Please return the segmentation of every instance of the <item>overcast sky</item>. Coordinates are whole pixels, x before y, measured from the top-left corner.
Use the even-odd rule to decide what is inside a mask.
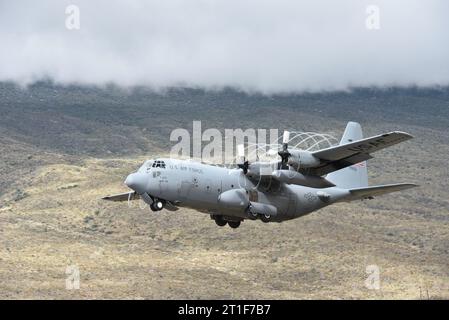
[[[113,82],[120,85],[147,85],[156,87],[175,86],[196,86],[210,88],[229,86],[269,93],[277,92],[334,90],[357,86],[421,85],[419,86],[449,85],[449,1],[445,0],[331,0],[327,1],[271,0],[120,0],[64,0],[14,1],[0,0],[0,81],[13,80],[24,85],[45,77],[61,83],[103,84]],[[66,26],[66,8],[71,3],[80,8],[80,30],[69,30]],[[379,29],[376,29],[375,17],[366,11],[370,4],[379,8]]]

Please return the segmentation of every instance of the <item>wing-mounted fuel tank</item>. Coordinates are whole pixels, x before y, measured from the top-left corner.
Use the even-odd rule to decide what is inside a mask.
[[[315,188],[326,188],[335,186],[334,184],[322,177],[309,175],[304,175],[299,172],[292,170],[274,170],[271,176],[276,180],[284,183],[291,184],[300,185]]]

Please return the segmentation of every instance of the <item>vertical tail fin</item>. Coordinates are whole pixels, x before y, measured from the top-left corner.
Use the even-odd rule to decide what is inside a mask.
[[[368,186],[368,177],[367,170],[366,161],[359,163],[345,168],[331,173],[327,175],[326,179],[332,182],[338,187],[350,189],[364,187]],[[352,142],[363,138],[363,134],[362,129],[359,123],[355,122],[348,122],[348,123],[341,139],[340,145]]]

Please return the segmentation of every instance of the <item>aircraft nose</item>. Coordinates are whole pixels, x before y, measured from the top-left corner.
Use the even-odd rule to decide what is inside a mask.
[[[130,188],[135,191],[139,194],[142,194],[146,192],[147,178],[147,176],[141,173],[133,173],[129,175],[128,175],[126,179],[125,180],[125,184]]]

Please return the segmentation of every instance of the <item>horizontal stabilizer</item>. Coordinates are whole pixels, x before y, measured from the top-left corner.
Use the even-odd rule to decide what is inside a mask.
[[[419,186],[415,184],[405,183],[399,183],[397,184],[393,184],[374,186],[360,188],[350,189],[349,191],[350,193],[349,200],[365,199],[369,199],[375,196],[386,194],[393,192],[404,190]]]

